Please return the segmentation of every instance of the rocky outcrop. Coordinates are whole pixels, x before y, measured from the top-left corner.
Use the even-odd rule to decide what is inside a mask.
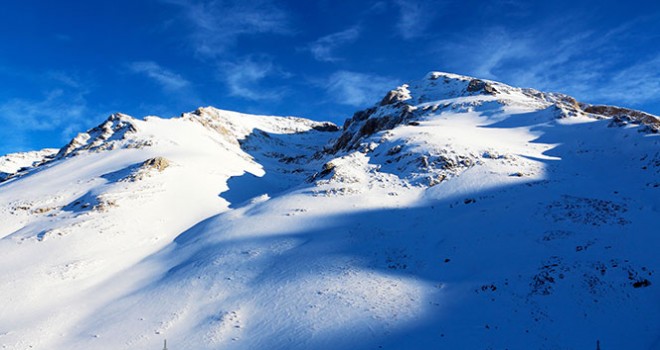
[[[160,157],[151,158],[143,162],[141,168],[146,169],[154,169],[160,172],[164,171],[166,168],[170,166],[170,163],[168,159],[158,156]]]
[[[404,85],[396,89],[389,91],[386,95],[381,101],[379,105],[382,106],[393,105],[411,99],[410,93],[408,90],[408,85],[404,83]]]
[[[191,113],[184,113],[181,118],[196,122],[202,125],[206,128],[215,131],[231,144],[239,145],[239,141],[232,131],[231,131],[234,127],[230,121],[226,118],[221,118],[219,111],[209,107],[201,107]]]
[[[408,121],[412,116],[416,108],[403,102],[404,100],[395,100],[402,95],[391,95],[392,91],[383,99],[395,104],[380,105],[380,107],[372,107],[355,113],[352,118],[346,120],[343,129],[343,133],[335,140],[330,149],[330,153],[336,153],[341,150],[346,150],[358,148],[363,139],[380,131],[392,129],[398,125]]]
[[[135,165],[127,169],[128,174],[126,175],[120,173],[122,177],[118,180],[121,182],[134,182],[142,180],[153,176],[155,172],[160,173],[166,169],[171,166],[171,162],[165,157],[158,156],[153,158],[148,159],[136,166]]]
[[[84,133],[79,134],[57,153],[56,158],[61,158],[78,154],[83,151],[99,151],[113,149],[118,146],[117,141],[125,140],[129,135],[135,133],[137,129],[135,121],[132,117],[119,113],[112,115],[104,122],[98,126],[91,129]],[[142,142],[144,143],[132,145],[132,147],[141,147],[150,145],[148,141]]]
[[[586,113],[602,116],[607,118],[611,118],[616,125],[640,124],[646,126],[648,130],[654,133],[660,132],[660,118],[644,112],[614,106],[600,105],[583,105],[582,110]]]
[[[332,123],[328,122],[323,122],[313,126],[312,129],[317,131],[324,132],[335,132],[340,131],[340,128],[336,125]]]
[[[478,79],[471,79],[466,89],[467,92],[483,92],[489,94],[493,94],[493,95],[497,93],[497,91],[493,85],[482,80]]]
[[[543,101],[553,105],[561,111],[560,117],[572,117],[580,115],[586,115],[593,118],[600,119],[612,119],[612,125],[620,126],[631,125],[639,125],[644,127],[640,131],[655,133],[660,132],[660,117],[636,110],[614,106],[604,105],[594,105],[580,102],[570,96],[559,93],[547,93],[531,89],[520,89],[525,95],[536,100]]]

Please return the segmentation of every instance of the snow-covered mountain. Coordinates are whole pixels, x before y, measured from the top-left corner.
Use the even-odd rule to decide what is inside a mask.
[[[660,349],[660,295],[656,275],[660,266],[658,223],[660,213],[660,118],[624,108],[583,104],[570,97],[435,71],[421,80],[394,89],[373,107],[356,113],[341,126],[298,118],[253,116],[206,107],[170,120],[147,116],[143,121],[117,113],[60,149],[26,156],[20,166],[0,169],[7,174],[0,184],[0,345],[4,349],[160,349],[165,338],[170,349],[570,349]]]
[[[9,154],[0,157],[0,181],[6,180],[8,178],[12,175],[28,168],[38,165],[53,158],[58,151],[57,149],[43,149],[45,150]]]

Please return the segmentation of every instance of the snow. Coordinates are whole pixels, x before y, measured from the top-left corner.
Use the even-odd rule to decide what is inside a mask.
[[[570,117],[549,98],[491,81],[497,95],[465,91],[472,78],[435,72],[400,89],[403,106],[379,105],[369,118],[382,118],[403,108],[414,111],[397,125],[353,138],[356,146],[329,151],[343,132],[359,129],[361,123],[337,132],[318,131],[324,124],[294,117],[253,116],[206,107],[174,119],[115,117],[81,137],[59,157],[0,185],[0,296],[0,347],[10,349],[160,349],[165,338],[170,349],[311,349],[496,348],[529,349],[612,348],[655,348],[660,340],[660,301],[655,274],[659,268],[657,226],[660,210],[660,138],[637,125],[613,126],[609,120],[578,112]],[[170,166],[158,169],[145,166],[146,160],[161,156]]]
[[[54,155],[58,151],[55,149],[44,149],[39,151],[25,152],[10,154],[0,157],[0,173],[13,174],[24,168],[32,167],[35,163],[39,163],[48,157]]]

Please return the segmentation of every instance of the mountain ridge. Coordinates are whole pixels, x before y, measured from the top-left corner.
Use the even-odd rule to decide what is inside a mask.
[[[657,219],[660,215],[660,143],[653,116],[620,108],[584,105],[567,96],[517,88],[487,80],[437,72],[393,90],[372,107],[349,118],[342,128],[301,118],[254,116],[205,107],[172,119],[147,117],[141,120],[117,113],[68,144],[0,183],[0,293],[10,307],[0,309],[0,346],[12,349],[109,349],[160,348],[165,337],[170,347],[197,349],[238,348],[326,349],[481,348],[653,348],[660,343],[660,303],[657,297]]]

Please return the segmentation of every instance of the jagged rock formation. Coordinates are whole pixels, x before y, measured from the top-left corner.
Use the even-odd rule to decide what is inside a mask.
[[[131,134],[134,134],[137,130],[134,119],[128,115],[117,113],[110,116],[105,122],[94,128],[86,132],[78,134],[75,138],[58,152],[57,158],[75,155],[83,151],[101,151],[114,149],[118,145],[120,141],[127,140]],[[128,144],[124,144],[125,147],[139,148],[151,145],[149,141],[145,140]]]

